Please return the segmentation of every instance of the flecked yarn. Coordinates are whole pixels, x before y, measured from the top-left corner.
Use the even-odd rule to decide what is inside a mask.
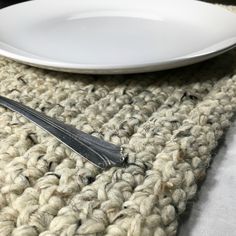
[[[0,236],[59,236],[85,235],[96,236],[102,235],[117,236],[169,236],[176,235],[179,218],[186,209],[186,205],[196,194],[198,184],[204,177],[215,147],[236,111],[236,51],[232,51],[209,61],[180,69],[147,74],[115,76],[93,76],[54,72],[35,68],[1,58],[0,63],[0,94],[19,101],[50,116],[55,117],[84,131],[112,143],[122,145],[129,156],[127,165],[123,167],[115,167],[102,171],[73,152],[50,135],[16,113],[0,107]]]

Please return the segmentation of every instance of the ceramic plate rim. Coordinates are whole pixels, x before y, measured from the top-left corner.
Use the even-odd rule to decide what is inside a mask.
[[[194,55],[189,54],[179,57],[175,57],[166,60],[149,63],[142,63],[121,65],[89,64],[84,64],[50,60],[38,58],[22,55],[12,52],[6,50],[1,47],[1,41],[0,44],[0,56],[8,58],[25,64],[47,69],[69,72],[78,73],[111,74],[143,72],[156,71],[175,68],[195,63],[214,57],[223,53],[235,47],[236,47],[236,36],[234,37],[219,43],[221,45],[212,45],[212,49],[210,50],[207,48],[202,50],[198,52]],[[203,5],[210,5],[214,8],[220,8],[221,10],[233,15],[236,16],[235,14],[219,6],[203,2],[199,3]],[[23,2],[4,8],[5,9],[16,7],[23,4],[27,4],[29,2]],[[184,0],[179,0],[180,4],[182,2],[187,2]],[[190,0],[188,1],[194,2],[194,0]]]

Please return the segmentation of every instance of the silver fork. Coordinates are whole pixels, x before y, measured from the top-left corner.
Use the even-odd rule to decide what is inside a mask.
[[[125,160],[125,156],[121,147],[102,140],[95,137],[89,134],[83,132],[71,126],[59,121],[54,118],[49,117],[44,114],[11,99],[1,96],[0,97],[0,105],[5,107],[20,114],[34,123],[46,131],[54,136],[60,141],[77,153],[81,155],[98,167],[103,169],[108,168],[112,166],[119,166],[123,165]]]

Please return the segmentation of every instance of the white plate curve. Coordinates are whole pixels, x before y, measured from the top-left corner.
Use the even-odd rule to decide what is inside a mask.
[[[20,62],[38,67],[61,71],[80,73],[105,74],[134,73],[162,70],[193,64],[210,58],[220,54],[236,46],[236,15],[218,6],[193,0],[70,0],[35,0],[14,5],[0,10],[0,55]]]

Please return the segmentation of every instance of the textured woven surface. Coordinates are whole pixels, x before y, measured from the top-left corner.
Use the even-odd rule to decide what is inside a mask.
[[[12,98],[96,136],[116,144],[121,144],[129,155],[129,162],[125,168],[112,168],[106,171],[102,171],[68,149],[54,138],[20,116],[0,106],[0,235],[45,236],[68,235],[90,235],[131,236],[146,235],[164,236],[176,234],[179,218],[186,208],[186,203],[195,196],[198,182],[202,180],[211,159],[211,154],[236,110],[236,51],[232,51],[210,61],[177,70],[138,75],[116,76],[90,76],[66,74],[37,69],[2,59],[0,59],[0,94]]]

